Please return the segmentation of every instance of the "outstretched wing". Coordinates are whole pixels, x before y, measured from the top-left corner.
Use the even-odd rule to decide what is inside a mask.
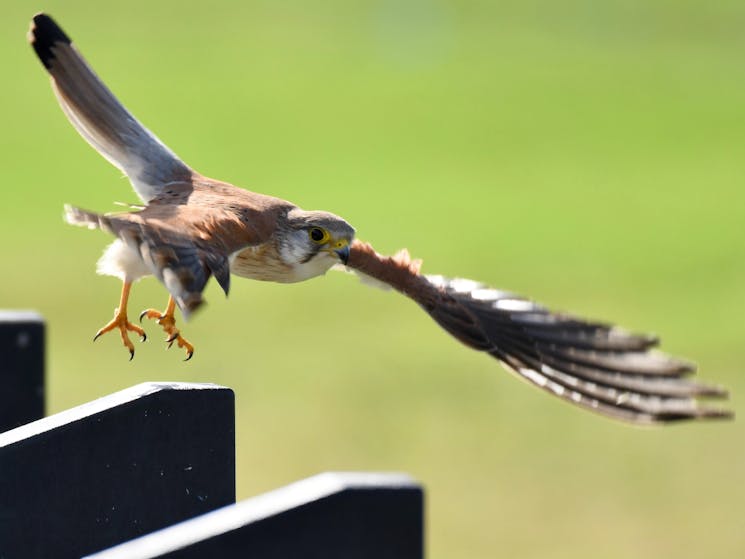
[[[697,383],[684,378],[695,370],[693,365],[652,349],[659,340],[650,336],[633,334],[614,326],[553,312],[527,299],[469,280],[420,275],[418,261],[412,261],[404,250],[392,258],[379,255],[367,244],[355,240],[348,262],[350,268],[398,290],[418,303],[441,326],[458,340],[475,349],[489,353],[525,380],[569,402],[612,418],[642,424],[688,419],[732,417],[730,412],[701,405],[697,397],[726,397],[726,391],[720,388]]]
[[[29,40],[40,60],[50,74],[53,89],[64,112],[72,124],[85,139],[110,162],[128,176],[138,196],[146,203],[161,193],[164,185],[176,181],[188,181],[192,174],[191,169],[130,114],[92,70],[64,32],[50,16],[38,13],[33,19],[29,35]]]

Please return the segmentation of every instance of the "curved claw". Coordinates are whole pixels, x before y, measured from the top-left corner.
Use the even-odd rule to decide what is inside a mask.
[[[122,342],[128,350],[130,355],[129,360],[131,361],[134,356],[134,347],[129,337],[129,332],[134,332],[140,336],[143,343],[147,338],[143,329],[129,322],[127,315],[127,303],[131,286],[131,282],[124,281],[119,306],[115,309],[113,319],[104,326],[98,330],[93,339],[93,343],[102,335],[115,330],[119,330]]]
[[[134,356],[134,348],[128,334],[130,332],[135,332],[140,338],[141,343],[146,341],[147,337],[143,329],[130,323],[127,319],[126,313],[121,313],[117,310],[113,319],[105,326],[98,330],[93,339],[94,342],[103,335],[114,330],[119,330],[122,342],[128,350],[130,354],[130,362]]]
[[[166,318],[167,314],[161,312],[154,309],[144,309],[139,315],[139,322],[142,322],[143,318],[147,318],[155,320],[159,322],[163,319]]]
[[[167,336],[165,341],[167,345],[166,349],[170,349],[176,342],[178,347],[186,349],[186,360],[191,359],[194,349],[192,345],[186,340],[182,336],[179,330],[175,325],[175,320],[174,316],[175,304],[174,298],[170,296],[167,308],[162,312],[155,309],[146,309],[139,314],[139,319],[141,323],[144,318],[155,320],[162,328]]]

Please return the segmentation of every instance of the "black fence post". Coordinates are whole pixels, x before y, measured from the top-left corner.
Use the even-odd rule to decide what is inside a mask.
[[[422,559],[424,555],[424,520],[422,488],[409,477],[401,474],[349,473],[324,473],[215,511],[92,555],[86,559],[197,559],[216,557],[223,559],[249,558],[254,559]]]
[[[31,311],[14,311],[0,310],[0,433],[43,417],[45,404],[44,385],[45,333],[44,322],[41,316]]]
[[[178,383],[145,383],[0,434],[0,559],[77,558],[235,502],[234,397],[232,390],[220,386]]]

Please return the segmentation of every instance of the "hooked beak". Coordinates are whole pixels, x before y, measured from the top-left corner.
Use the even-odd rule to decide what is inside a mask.
[[[344,265],[347,265],[350,254],[350,248],[348,244],[344,246],[334,250],[334,251]]]

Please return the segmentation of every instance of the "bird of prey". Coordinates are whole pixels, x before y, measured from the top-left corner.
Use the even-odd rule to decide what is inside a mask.
[[[252,192],[202,175],[189,167],[130,114],[97,76],[61,28],[45,13],[34,16],[28,38],[50,76],[52,87],[65,114],[84,139],[127,176],[143,204],[127,212],[101,214],[66,205],[67,222],[108,232],[116,237],[98,262],[98,273],[119,277],[124,284],[114,318],[97,332],[95,338],[117,329],[132,358],[134,350],[129,331],[146,338],[142,328],[128,321],[127,302],[132,282],[152,274],[169,290],[166,310],[147,309],[139,317],[156,320],[167,334],[167,342],[184,348],[188,360],[195,350],[176,327],[174,313],[177,306],[186,318],[203,303],[202,291],[212,275],[227,294],[231,275],[282,283],[299,282],[318,276],[340,264],[383,286],[393,288],[413,300],[450,334],[469,347],[488,353],[520,377],[566,401],[612,418],[643,424],[689,419],[730,417],[730,412],[698,402],[700,398],[727,396],[724,389],[691,381],[692,365],[654,350],[657,338],[631,333],[614,326],[551,311],[529,300],[470,280],[420,274],[420,263],[403,250],[391,258],[379,255],[370,245],[354,239],[355,231],[344,219],[324,211],[306,211],[283,199]]]

